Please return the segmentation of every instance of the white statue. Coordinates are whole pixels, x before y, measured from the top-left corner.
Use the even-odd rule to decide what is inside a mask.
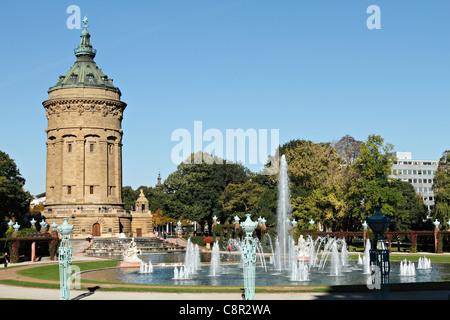
[[[303,235],[301,235],[298,241],[298,258],[301,260],[307,258],[309,258],[310,252],[310,243],[306,241],[303,237]]]
[[[123,257],[123,262],[142,262],[142,261],[138,256],[138,254],[142,254],[140,250],[138,249],[134,240],[134,238],[132,238],[131,242],[125,247],[122,253]]]

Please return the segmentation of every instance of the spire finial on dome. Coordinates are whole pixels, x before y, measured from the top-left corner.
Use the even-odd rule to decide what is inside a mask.
[[[77,57],[84,56],[89,56],[93,58],[95,57],[96,53],[96,51],[92,46],[90,42],[90,35],[87,29],[88,25],[88,18],[85,16],[82,21],[83,23],[83,30],[81,34],[81,40],[79,46],[75,50],[75,54]]]
[[[86,29],[87,31],[88,23],[88,19],[86,15],[83,19],[83,25],[84,29]]]

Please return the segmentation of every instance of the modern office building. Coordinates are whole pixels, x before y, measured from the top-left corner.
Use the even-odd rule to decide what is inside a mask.
[[[435,160],[412,160],[412,152],[393,152],[397,159],[397,160],[392,167],[392,174],[390,177],[404,181],[410,182],[413,186],[416,192],[421,195],[429,210],[429,212],[434,205],[434,194],[432,189],[435,172],[437,169],[439,161]]]

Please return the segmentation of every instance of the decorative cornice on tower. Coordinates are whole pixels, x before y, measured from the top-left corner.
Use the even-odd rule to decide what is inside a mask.
[[[70,98],[72,99],[57,99],[44,101],[43,105],[46,111],[47,120],[51,115],[55,114],[58,116],[63,112],[78,112],[79,116],[86,112],[90,114],[95,112],[99,112],[105,117],[109,115],[116,116],[120,120],[122,120],[123,112],[126,108],[127,104],[121,101],[113,100],[99,99]]]

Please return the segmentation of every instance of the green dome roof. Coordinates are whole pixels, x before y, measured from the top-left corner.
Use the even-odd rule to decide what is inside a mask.
[[[81,34],[81,42],[75,50],[75,55],[77,59],[73,66],[67,71],[65,75],[59,77],[57,84],[52,87],[50,87],[49,92],[57,89],[68,87],[95,87],[107,89],[121,94],[119,89],[113,85],[113,79],[109,79],[96,64],[94,60],[93,60],[96,54],[96,50],[92,46],[90,42],[90,35],[87,29],[87,19],[86,16],[83,20],[83,30]]]

